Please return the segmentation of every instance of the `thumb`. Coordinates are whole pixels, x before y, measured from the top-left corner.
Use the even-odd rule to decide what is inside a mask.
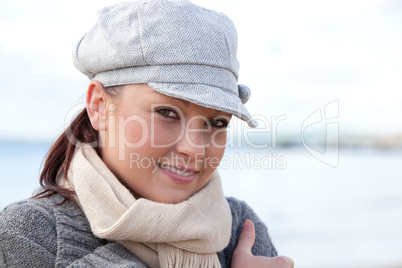
[[[246,220],[243,226],[242,232],[241,233],[239,237],[238,243],[236,247],[236,249],[239,249],[246,250],[251,253],[251,249],[254,244],[255,240],[255,232],[254,225],[251,220]]]

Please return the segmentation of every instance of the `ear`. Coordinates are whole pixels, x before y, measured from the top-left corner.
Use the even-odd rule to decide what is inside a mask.
[[[93,80],[90,84],[88,88],[86,99],[86,107],[89,118],[94,129],[98,131],[106,130],[106,106],[107,108],[106,99],[106,94],[104,90],[103,86],[99,81]]]

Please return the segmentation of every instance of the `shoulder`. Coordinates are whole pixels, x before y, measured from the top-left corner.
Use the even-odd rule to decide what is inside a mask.
[[[70,202],[66,202],[60,205],[64,199],[61,195],[57,194],[50,197],[38,199],[28,199],[18,202],[13,203],[5,207],[0,213],[0,233],[8,233],[22,236],[33,241],[37,241],[44,238],[44,233],[48,239],[52,236],[56,236],[56,227],[59,222],[62,215],[73,216],[81,214],[78,207]]]
[[[259,230],[262,233],[268,233],[267,227],[254,211],[245,201],[239,200],[233,197],[226,197],[227,200],[231,209],[232,215],[232,231],[236,231],[239,235],[246,220],[250,220],[255,224],[256,234]]]
[[[13,203],[4,208],[0,213],[0,232],[15,232],[28,235],[34,235],[33,230],[38,230],[42,229],[46,232],[52,233],[51,232],[55,223],[54,216],[54,211],[51,207],[52,203],[49,199],[29,199],[19,202]]]
[[[0,256],[0,265],[6,263],[18,266],[17,264],[25,264],[29,262],[46,263],[53,267],[55,263],[63,266],[67,266],[67,264],[92,252],[98,247],[104,243],[92,234],[89,223],[79,207],[72,201],[67,201],[61,204],[65,198],[60,195],[56,194],[50,197],[41,199],[30,199],[15,203],[9,205],[0,212],[0,247],[2,249]]]
[[[41,263],[45,266],[51,265],[57,254],[56,231],[56,222],[53,209],[49,205],[50,200],[32,199],[17,202],[9,205],[0,212],[0,249],[1,247],[0,265],[17,267],[21,265],[25,265],[29,262],[34,266]]]
[[[246,220],[250,220],[254,223],[256,234],[256,240],[254,245],[252,251],[254,255],[262,256],[266,256],[270,257],[277,256],[277,253],[275,248],[268,233],[268,229],[264,223],[257,215],[253,210],[245,201],[239,200],[233,197],[226,197],[231,210],[232,216],[232,235],[229,243],[227,247],[221,252],[218,255],[223,266],[230,267],[231,261],[231,257],[235,248],[242,229],[243,225]]]
[[[232,221],[238,222],[239,221],[250,219],[249,217],[254,217],[258,218],[256,214],[255,214],[253,210],[246,202],[233,197],[225,197],[228,202],[231,209],[232,215]],[[260,221],[259,218],[258,221]]]
[[[43,226],[51,226],[55,225],[61,210],[65,214],[73,216],[82,214],[77,205],[70,201],[62,202],[64,201],[64,197],[58,194],[53,194],[55,195],[45,198],[33,198],[13,203],[5,207],[0,213],[0,225],[3,231],[5,225],[12,223],[12,226],[6,226],[9,227],[13,227],[17,228],[32,224]]]

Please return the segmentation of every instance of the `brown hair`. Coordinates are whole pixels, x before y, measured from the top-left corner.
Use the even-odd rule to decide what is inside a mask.
[[[65,179],[67,176],[69,167],[74,154],[77,142],[86,143],[90,144],[99,152],[99,132],[92,127],[86,108],[84,108],[76,117],[63,133],[60,136],[52,146],[48,152],[39,180],[40,184],[44,189],[43,191],[33,197],[34,198],[44,198],[49,197],[57,193],[58,193],[66,198],[61,204],[70,199],[75,195],[74,191],[62,187],[57,184],[57,176],[62,172]],[[107,94],[116,96],[119,92],[120,86],[112,86],[112,87],[103,88]]]

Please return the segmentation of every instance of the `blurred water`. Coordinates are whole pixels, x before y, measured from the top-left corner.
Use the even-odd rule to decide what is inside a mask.
[[[267,224],[272,238],[280,254],[291,256],[299,267],[402,267],[402,169],[400,165],[402,158],[402,152],[396,151],[362,150],[340,150],[340,167],[332,168],[315,159],[301,148],[280,149],[270,153],[269,150],[235,150],[229,148],[226,153],[226,164],[220,168],[225,194],[245,200]],[[4,143],[0,144],[0,168],[1,172],[0,209],[11,202],[29,197],[38,184],[38,177],[42,160],[49,146],[45,143],[32,144],[26,143]],[[249,162],[254,161],[254,168],[246,167],[245,160]],[[263,167],[259,167],[259,160],[263,160]]]
[[[4,142],[0,141],[0,170],[1,174],[0,179],[1,188],[0,193],[0,209],[11,202],[20,200],[31,196],[34,190],[39,187],[39,177],[42,161],[50,146],[48,143],[36,143]]]
[[[234,195],[247,201],[267,224],[275,244],[280,254],[288,255],[294,258],[298,267],[389,267],[402,267],[402,169],[400,165],[402,160],[402,152],[394,151],[360,150],[340,150],[340,167],[332,168],[317,160],[301,148],[277,151],[277,155],[286,158],[288,167],[284,170],[221,170],[226,195]],[[259,156],[267,155],[266,151],[252,151]],[[233,150],[227,153],[234,155]]]

